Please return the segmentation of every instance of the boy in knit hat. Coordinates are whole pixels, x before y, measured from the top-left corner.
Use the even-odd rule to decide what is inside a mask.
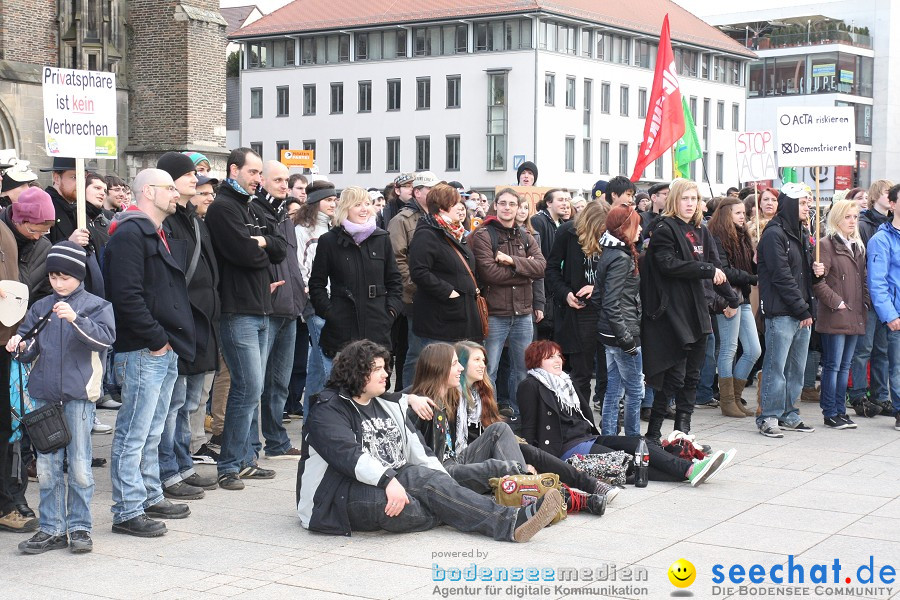
[[[28,382],[28,391],[37,409],[51,403],[62,403],[63,411],[72,438],[67,446],[54,452],[38,454],[37,468],[40,481],[40,529],[32,538],[19,544],[19,551],[32,555],[67,547],[75,554],[92,551],[90,505],[94,488],[92,472],[91,432],[96,402],[102,392],[103,366],[107,350],[115,339],[115,323],[112,304],[84,290],[82,282],[86,274],[86,250],[73,242],[62,241],[51,248],[46,261],[47,272],[54,293],[36,302],[29,310],[16,335],[9,339],[6,349],[23,362],[35,361]],[[66,494],[64,463],[65,455],[68,459],[67,499]],[[28,339],[21,338],[34,328],[36,332]]]

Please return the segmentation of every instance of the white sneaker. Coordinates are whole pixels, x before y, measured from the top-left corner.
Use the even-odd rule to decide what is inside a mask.
[[[122,403],[113,399],[109,394],[104,394],[97,403],[97,408],[110,409],[114,410],[119,409],[122,405]]]
[[[114,428],[112,426],[104,424],[100,421],[96,415],[94,415],[92,429],[92,434],[110,434]]]

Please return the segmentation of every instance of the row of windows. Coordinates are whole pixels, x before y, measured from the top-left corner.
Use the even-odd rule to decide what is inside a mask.
[[[353,61],[368,61],[411,57],[444,56],[467,53],[533,49],[532,20],[525,18],[476,22],[472,24],[472,44],[469,39],[470,25],[462,23],[350,33],[299,37],[299,61],[301,65],[346,63],[351,61],[351,36],[353,36]],[[654,69],[658,47],[654,42],[554,21],[541,19],[538,25],[538,48],[608,62]],[[684,76],[700,78],[735,85],[743,85],[744,63],[740,60],[714,56],[700,50],[678,47],[674,49],[677,74]],[[296,38],[288,38],[247,43],[248,69],[294,66]]]
[[[461,77],[457,75],[446,76],[445,107],[449,109],[461,108]],[[431,108],[431,77],[421,77],[416,79],[416,110],[427,110]],[[391,111],[401,110],[401,79],[391,79],[386,82],[386,110]],[[372,81],[359,81],[357,93],[357,112],[363,113],[372,111]],[[304,84],[302,88],[303,100],[302,115],[313,115],[317,114],[317,84]],[[330,83],[330,114],[340,114],[344,112],[344,83]],[[281,117],[290,116],[290,86],[276,86],[276,116]],[[264,117],[263,102],[263,88],[250,88],[250,118],[260,118]]]
[[[445,163],[444,170],[450,172],[460,170],[461,154],[461,139],[459,135],[446,135],[445,140]],[[431,136],[416,136],[416,144],[415,171],[431,170]],[[357,173],[368,173],[372,171],[372,138],[358,138],[357,143]],[[344,139],[331,139],[329,143],[329,173],[341,174],[344,169]],[[385,172],[400,172],[400,137],[390,137],[386,139]],[[290,149],[289,141],[277,141],[275,156],[280,156],[282,150]],[[303,140],[303,149],[315,152],[317,145],[315,140]],[[252,142],[248,146],[263,157],[263,144],[259,142]]]
[[[568,75],[565,80],[565,107],[569,109],[576,109],[576,78]],[[556,77],[554,73],[546,72],[545,77],[545,106],[555,106]],[[601,82],[600,93],[600,114],[611,114],[611,84],[607,82]],[[630,116],[630,87],[626,85],[619,85],[619,116]],[[638,118],[646,118],[648,109],[649,99],[647,88],[638,88]],[[731,129],[735,131],[740,131],[740,105],[732,102]],[[717,108],[717,128],[721,130],[725,129],[725,101],[718,101]],[[591,95],[590,91],[592,84],[591,80],[585,79],[585,109],[590,110]],[[691,97],[691,108],[693,116],[696,124],[696,97]],[[709,109],[709,99],[705,99],[705,110]],[[708,120],[706,114],[704,118]]]

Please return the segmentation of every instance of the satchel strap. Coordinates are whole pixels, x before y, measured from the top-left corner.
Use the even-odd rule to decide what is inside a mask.
[[[456,246],[448,239],[445,236],[444,239],[447,243],[455,252],[462,262],[466,270],[470,276],[475,286],[476,295],[480,295],[480,290],[476,279],[474,275],[465,258]]]

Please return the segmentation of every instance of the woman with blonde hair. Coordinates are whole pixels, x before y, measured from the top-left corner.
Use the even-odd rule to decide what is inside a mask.
[[[868,310],[871,304],[867,286],[866,251],[858,232],[859,209],[857,200],[850,198],[833,204],[826,221],[826,237],[819,242],[820,263],[814,263],[815,270],[824,270],[824,275],[814,278],[814,293],[820,304],[814,329],[820,334],[823,370],[821,380],[820,405],[826,426],[835,429],[857,428],[846,414],[845,401],[850,366],[859,336],[865,335]]]
[[[369,339],[390,349],[391,342],[390,333],[392,324],[402,307],[402,283],[388,234],[375,226],[375,213],[367,191],[359,187],[350,187],[342,191],[333,219],[333,228],[320,236],[308,284],[310,298],[318,316],[325,320],[319,343],[326,362],[326,371],[330,371],[330,362],[343,346],[354,340]]]
[[[548,257],[545,278],[556,304],[556,317],[560,323],[555,336],[572,368],[571,376],[575,386],[584,397],[590,398],[591,380],[594,375],[594,364],[598,346],[597,329],[597,311],[590,301],[594,285],[594,273],[601,254],[600,239],[605,229],[605,222],[609,208],[606,202],[595,201],[590,203],[571,220],[562,224],[557,231],[553,246]],[[606,390],[606,375],[605,362],[601,362],[603,367],[601,375],[598,379],[596,397],[603,398]]]
[[[649,440],[659,441],[667,409],[667,398],[674,395],[676,404],[675,429],[686,433],[690,432],[700,372],[706,357],[707,337],[713,332],[703,280],[712,279],[716,293],[724,297],[730,308],[737,309],[740,302],[720,267],[711,235],[702,224],[702,214],[699,209],[699,190],[697,184],[691,180],[678,179],[672,183],[662,216],[653,226],[647,251],[641,265],[642,333],[642,356],[647,385],[654,390],[654,402],[646,436]]]

